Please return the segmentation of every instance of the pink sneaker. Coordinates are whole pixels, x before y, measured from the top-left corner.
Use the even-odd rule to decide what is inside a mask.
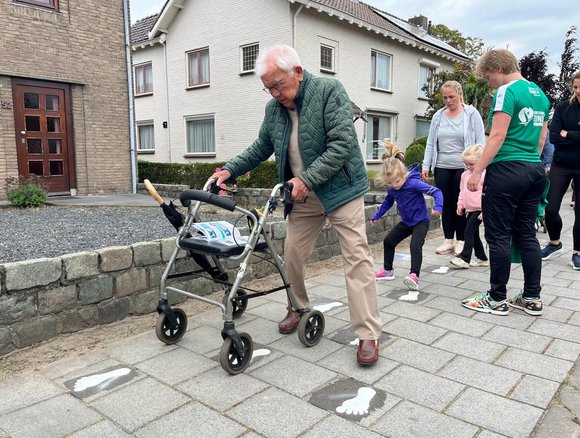
[[[382,267],[377,271],[375,273],[375,279],[378,280],[393,280],[395,279],[394,270],[387,270],[383,267]]]
[[[407,286],[409,290],[418,291],[419,278],[415,273],[411,273],[403,279],[403,283]]]

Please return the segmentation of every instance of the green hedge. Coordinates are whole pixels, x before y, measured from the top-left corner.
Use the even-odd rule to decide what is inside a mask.
[[[138,174],[139,182],[143,182],[144,179],[149,179],[152,183],[163,184],[184,184],[194,189],[201,189],[209,177],[214,173],[216,168],[223,166],[226,162],[200,163],[159,163],[143,161],[138,161]],[[272,187],[278,183],[276,163],[270,160],[261,163],[260,165],[250,172],[250,178],[240,177],[236,183],[240,188],[267,188]]]
[[[414,163],[421,163],[423,162],[427,137],[422,137],[417,139],[412,143],[408,146],[405,152],[405,164],[408,166]]]

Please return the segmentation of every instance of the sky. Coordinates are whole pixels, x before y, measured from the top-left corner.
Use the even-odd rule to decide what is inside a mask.
[[[481,38],[486,47],[507,48],[513,52],[518,59],[529,53],[544,50],[548,51],[549,71],[553,73],[559,73],[558,64],[563,51],[566,33],[573,24],[579,27],[575,36],[580,42],[580,9],[577,5],[577,1],[569,0],[556,0],[548,2],[529,0],[489,0],[485,1],[465,0],[409,0],[405,1],[395,0],[363,0],[368,4],[403,19],[407,19],[420,14],[426,16],[434,24],[445,24],[448,28],[457,30],[465,36]],[[132,22],[160,11],[166,0],[130,0]]]

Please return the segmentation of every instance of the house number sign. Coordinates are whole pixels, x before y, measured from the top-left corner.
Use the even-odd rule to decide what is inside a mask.
[[[0,109],[4,109],[11,110],[13,109],[13,102],[8,100],[0,100]]]

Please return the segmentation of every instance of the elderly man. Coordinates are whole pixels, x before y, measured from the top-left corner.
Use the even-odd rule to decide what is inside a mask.
[[[359,339],[357,358],[359,364],[369,366],[377,362],[379,355],[379,340],[382,328],[377,302],[377,295],[372,256],[366,239],[363,194],[369,190],[367,174],[353,125],[351,102],[343,86],[337,80],[315,77],[303,69],[296,51],[288,46],[274,46],[260,53],[254,70],[264,83],[264,90],[274,98],[267,103],[265,115],[257,140],[246,150],[223,166],[223,170],[213,175],[218,184],[245,173],[274,154],[277,162],[279,180],[293,183],[292,198],[295,203],[289,216],[287,237],[285,244],[285,260],[289,277],[301,307],[309,307],[309,301],[304,282],[305,264],[312,252],[318,236],[327,219],[336,231],[342,251],[348,296],[351,324]],[[287,315],[279,324],[279,331],[284,334],[291,333],[297,329],[300,318],[289,305]]]

